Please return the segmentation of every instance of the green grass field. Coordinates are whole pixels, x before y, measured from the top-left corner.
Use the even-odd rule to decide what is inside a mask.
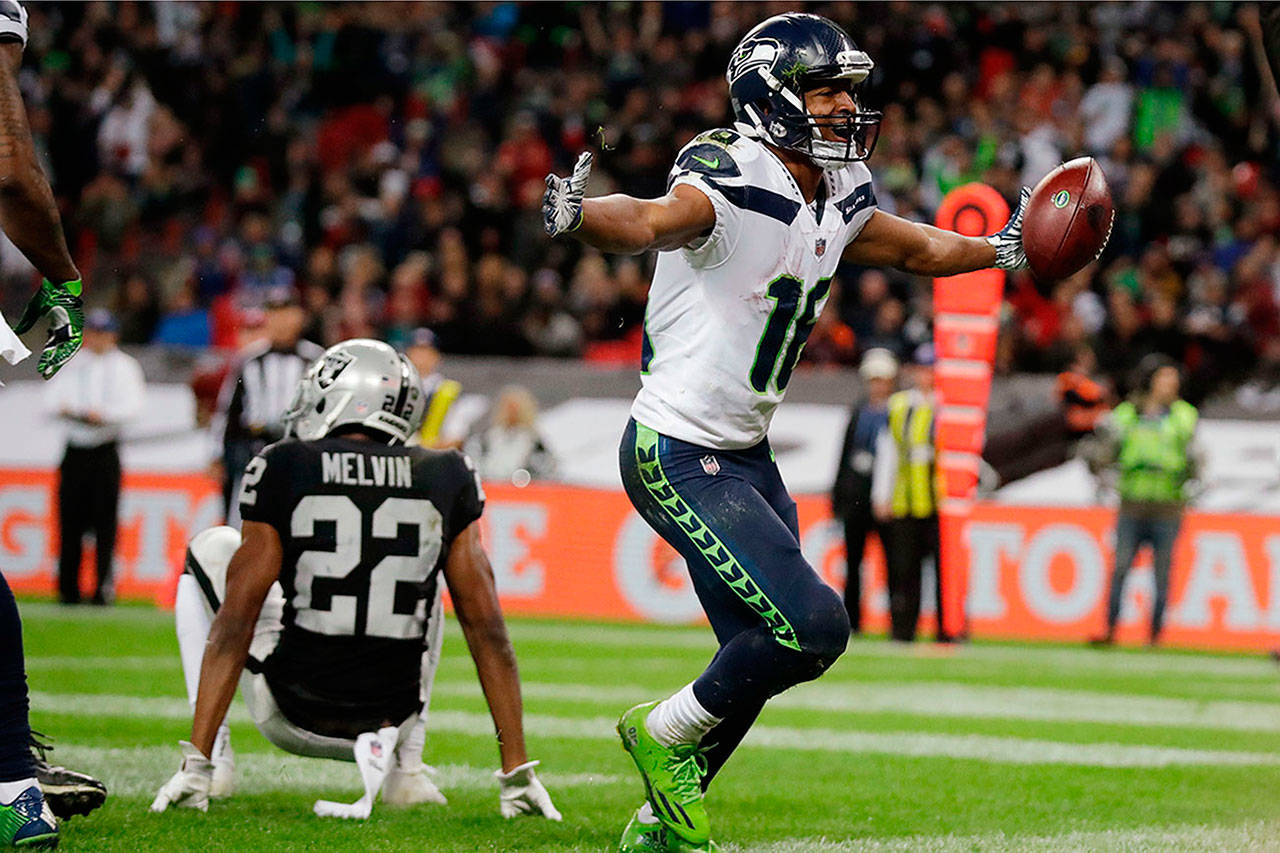
[[[726,850],[1231,850],[1280,848],[1280,669],[1258,657],[980,643],[954,649],[899,646],[870,638],[858,641],[824,678],[777,698],[707,795],[715,836]],[[354,765],[288,756],[271,747],[254,729],[239,698],[231,711],[240,789],[233,799],[213,804],[208,813],[146,811],[155,790],[177,768],[177,741],[189,733],[189,717],[170,614],[133,605],[109,610],[69,609],[29,601],[23,605],[33,725],[57,738],[53,761],[100,775],[112,792],[104,809],[64,826],[63,849],[100,851],[215,850],[608,851],[640,797],[640,784],[611,727],[618,713],[635,702],[666,695],[698,674],[714,648],[709,630],[512,620],[511,629],[522,670],[530,751],[565,820],[501,820],[492,772],[498,761],[485,706],[460,634],[450,626],[431,710],[426,752],[451,805],[397,811],[379,807],[364,824],[321,820],[310,813],[315,798],[356,800],[360,787]]]

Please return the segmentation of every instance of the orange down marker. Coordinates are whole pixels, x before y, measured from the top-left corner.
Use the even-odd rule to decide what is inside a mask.
[[[1005,283],[1005,272],[997,269],[986,269],[934,280],[935,388],[938,402],[935,418],[937,465],[944,495],[939,509],[943,592],[941,621],[946,633],[954,637],[966,633],[965,600],[968,586],[969,556],[962,535],[976,492],[996,348],[999,312]],[[934,223],[940,228],[969,236],[988,236],[1003,227],[1011,213],[1006,201],[992,186],[972,182],[950,191],[941,203]]]

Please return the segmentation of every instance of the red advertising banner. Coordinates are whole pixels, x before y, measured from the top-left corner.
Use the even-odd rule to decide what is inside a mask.
[[[680,558],[634,513],[622,492],[536,484],[522,489],[507,485],[489,485],[483,532],[504,607],[509,613],[673,623],[699,622],[703,616]],[[958,534],[969,561],[968,616],[973,636],[1080,640],[1102,629],[1112,554],[1113,513],[1100,509],[1056,509],[976,504]],[[1280,518],[1192,513],[1187,517],[1176,553],[1165,639],[1175,645],[1263,650],[1280,646]],[[125,475],[116,575],[121,596],[170,603],[188,536],[220,520],[220,492],[202,476]],[[18,592],[51,594],[57,545],[52,473],[0,470],[0,570]],[[801,544],[808,561],[837,589],[844,584],[844,548],[839,525],[830,518],[825,496],[798,496]],[[1152,590],[1149,558],[1143,557],[1131,575],[1121,615],[1121,640],[1143,640]],[[887,608],[882,551],[872,542],[864,569],[864,624],[872,633],[887,627]]]

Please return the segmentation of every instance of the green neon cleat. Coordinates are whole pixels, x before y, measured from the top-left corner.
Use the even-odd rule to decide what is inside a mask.
[[[720,847],[713,841],[709,841],[704,845],[692,845],[669,832],[662,823],[641,823],[637,810],[624,830],[618,848],[618,853],[718,853]]]
[[[623,714],[616,726],[625,748],[631,756],[645,783],[646,795],[655,815],[673,836],[669,842],[682,841],[702,849],[710,840],[710,824],[703,801],[701,781],[706,769],[703,757],[696,744],[683,744],[668,748],[657,742],[650,734],[645,725],[646,716],[659,703],[655,701],[635,706]]]

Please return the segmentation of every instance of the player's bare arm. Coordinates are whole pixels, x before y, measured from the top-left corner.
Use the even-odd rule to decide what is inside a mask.
[[[59,283],[77,280],[80,276],[68,251],[56,202],[37,160],[17,77],[22,55],[22,44],[4,42],[0,47],[0,227],[46,279]]]
[[[517,664],[499,604],[491,566],[480,540],[478,522],[473,522],[454,538],[444,570],[445,577],[456,615],[476,667],[479,680],[494,722],[500,752],[501,768],[496,774],[500,787],[500,812],[506,818],[522,815],[541,816],[560,821],[561,816],[534,771],[539,762],[529,760],[524,741],[521,697]]]
[[[191,743],[206,756],[211,755],[217,730],[234,696],[248,653],[259,612],[271,586],[279,576],[282,554],[279,535],[273,527],[262,522],[244,521],[242,528],[243,542],[228,565],[226,596],[212,624],[201,668],[198,696],[194,714]]]
[[[913,274],[940,277],[993,267],[1015,269],[1027,265],[1021,242],[1021,223],[1028,192],[1024,190],[1017,208],[1006,227],[992,237],[969,237],[921,223],[912,222],[880,210],[875,211],[860,233],[847,247],[843,256],[846,261],[866,266],[891,267]]]
[[[26,13],[16,4],[16,10],[5,10],[8,24],[0,42],[0,227],[45,278],[41,286],[28,303],[13,330],[22,335],[43,318],[49,319],[49,333],[36,369],[48,380],[78,351],[82,340],[83,314],[80,277],[68,251],[57,206],[48,183],[38,163],[17,78],[26,37]]]
[[[477,674],[496,728],[503,771],[509,771],[527,761],[522,724],[522,704],[516,658],[508,636],[498,599],[491,566],[481,544],[477,523],[472,523],[454,539],[444,570],[446,581],[458,621],[477,669]]]
[[[983,238],[968,237],[921,223],[912,222],[877,209],[857,238],[845,249],[844,260],[865,266],[890,267],[917,275],[946,276],[992,267],[996,262],[996,250]]]
[[[715,212],[710,200],[701,192],[689,186],[678,186],[661,198],[646,200],[618,194],[583,200],[583,193],[591,164],[591,154],[585,151],[579,158],[572,177],[565,179],[550,174],[547,179],[548,188],[544,200],[545,228],[551,236],[567,233],[582,242],[604,251],[617,254],[637,254],[652,250],[666,250],[679,248],[710,230],[715,225]]]

